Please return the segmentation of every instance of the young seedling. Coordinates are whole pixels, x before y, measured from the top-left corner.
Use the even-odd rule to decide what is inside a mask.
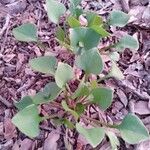
[[[123,50],[127,48],[132,50],[134,49],[138,49],[139,45],[138,41],[130,35],[127,35],[121,38],[117,43],[113,43],[109,46],[98,50],[98,45],[103,38],[111,36],[111,33],[108,32],[108,26],[124,27],[128,23],[129,15],[117,10],[111,12],[108,21],[104,22],[100,16],[93,12],[85,12],[79,5],[82,0],[70,0],[70,14],[66,18],[63,27],[59,27],[59,20],[62,15],[65,15],[66,9],[64,5],[54,0],[46,0],[46,4],[49,20],[58,25],[58,28],[56,33],[56,37],[60,44],[68,49],[70,52],[75,54],[75,58],[74,65],[83,71],[84,76],[80,79],[76,79],[73,67],[63,62],[58,61],[54,56],[43,56],[30,60],[29,64],[33,70],[48,74],[54,77],[55,81],[47,84],[43,89],[34,96],[27,96],[23,98],[14,104],[20,111],[13,117],[12,121],[18,128],[22,132],[31,138],[33,138],[39,135],[39,123],[46,119],[53,119],[60,122],[70,129],[76,128],[77,131],[84,136],[87,141],[94,147],[100,144],[106,135],[109,139],[113,150],[118,148],[119,142],[117,136],[119,136],[132,145],[148,139],[150,134],[140,119],[136,115],[131,113],[127,114],[120,124],[109,124],[88,117],[84,114],[88,105],[94,104],[100,107],[100,109],[104,111],[109,108],[113,100],[113,92],[110,88],[100,85],[100,81],[113,77],[120,80],[125,78],[115,62],[119,60],[119,53],[123,52]],[[40,40],[38,37],[37,29],[35,25],[28,23],[13,29],[13,34],[17,40],[25,42],[39,42]],[[56,114],[41,117],[39,114],[38,107],[46,102],[54,105],[58,105],[60,109],[64,110],[68,116],[68,117],[62,118]],[[99,75],[102,73],[104,64],[100,53],[106,53],[112,61],[112,66],[109,73],[105,77],[98,79]],[[74,93],[70,88],[70,80],[77,80],[80,82]],[[85,125],[81,125],[82,117],[91,124],[92,128],[86,128]],[[95,82],[89,80],[90,75],[94,75],[98,78]],[[62,96],[62,100],[61,104],[55,102],[60,95]],[[72,116],[71,122],[67,119],[70,115]],[[117,134],[112,132],[117,130]]]

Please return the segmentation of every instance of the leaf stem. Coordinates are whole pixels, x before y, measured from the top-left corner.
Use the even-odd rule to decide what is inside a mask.
[[[115,47],[115,44],[111,45],[104,47],[98,50],[101,52],[103,52],[109,50],[111,48]]]
[[[37,46],[41,49],[45,49],[46,48],[44,44],[43,45],[42,41],[38,40],[37,42]]]
[[[107,75],[106,75],[103,77],[97,80],[98,83],[111,77],[108,73]]]
[[[58,116],[58,114],[52,114],[54,115],[45,116],[41,118],[41,121],[49,119],[57,118]]]
[[[93,122],[97,125],[100,125],[111,128],[114,128],[118,125],[113,125],[105,123],[95,119],[87,117],[86,115],[82,115],[82,117],[88,120]]]

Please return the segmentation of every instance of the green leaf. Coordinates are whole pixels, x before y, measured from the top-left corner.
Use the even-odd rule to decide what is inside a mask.
[[[115,10],[111,12],[110,17],[109,24],[114,26],[123,27],[127,24],[129,19],[130,19],[130,16],[127,14],[119,10]]]
[[[69,10],[70,10],[72,17],[73,15],[76,19],[80,18],[78,17],[83,14],[83,12],[84,14],[83,9],[77,7],[71,6]]]
[[[93,13],[89,12],[86,14],[86,15],[88,23],[88,27],[89,27],[99,34],[100,34],[101,37],[106,37],[110,35],[103,27],[103,21],[102,17],[101,17],[98,15],[92,12]]]
[[[30,23],[25,23],[27,24],[24,24],[18,27],[14,28],[12,32],[13,32],[14,37],[19,41],[28,42],[37,42],[38,38],[37,33],[37,29],[35,25]]]
[[[71,46],[72,46],[75,53],[77,53],[82,43],[82,48],[84,48],[84,50],[88,50],[94,48],[95,46],[96,48],[100,40],[100,35],[96,32],[93,30],[89,28],[83,27],[77,27],[79,28],[70,29],[70,36]]]
[[[72,97],[73,99],[85,96],[88,96],[89,94],[89,90],[88,86],[84,83],[81,82],[79,86],[75,92],[74,93]]]
[[[91,25],[91,29],[92,29],[99,34],[100,34],[101,37],[107,37],[111,34],[105,30],[102,26],[93,25],[92,27]]]
[[[38,71],[42,73],[45,73],[54,75],[55,71],[55,69],[57,61],[55,57],[51,56],[42,56],[31,60],[30,61],[29,63],[33,70],[34,69],[36,71]]]
[[[63,120],[62,118],[62,123],[68,127],[69,129],[73,130],[75,128],[74,124],[70,121],[68,119],[64,118]]]
[[[98,83],[97,80],[92,80],[90,83],[90,88],[93,89],[97,88],[98,87]]]
[[[101,17],[95,13],[91,12],[87,12],[86,15],[88,23],[89,28],[90,27],[95,26],[101,26],[103,24],[103,20],[102,17]]]
[[[108,54],[110,55],[109,56],[111,60],[115,61],[119,61],[120,57],[119,53],[117,52],[112,52]]]
[[[118,43],[117,43],[115,47],[118,51],[122,51],[126,49],[124,48],[128,48],[132,50],[133,50],[133,52],[139,48],[139,43],[135,38],[130,35],[125,35],[127,36],[122,37]]]
[[[65,38],[65,34],[64,30],[60,27],[58,27],[56,33],[56,38],[61,41],[64,42]]]
[[[55,0],[46,0],[46,4],[48,16],[49,18],[52,22],[57,24],[59,22],[59,18],[64,14],[66,10],[65,6],[61,3]]]
[[[113,97],[113,91],[111,89],[107,88],[104,88],[101,87],[93,89],[91,93],[93,96],[94,97],[92,102],[96,103],[104,110],[105,110],[111,105]]]
[[[114,135],[116,134],[110,131],[107,131],[106,133],[109,139],[111,144],[112,150],[117,150],[117,146],[121,145],[120,144],[118,139],[116,135]]]
[[[72,67],[67,64],[59,62],[58,65],[55,75],[55,80],[57,85],[61,88],[63,88],[67,82],[73,78],[73,71]]]
[[[63,109],[64,107],[64,110],[69,112],[74,116],[77,121],[79,117],[78,113],[73,110],[69,108],[66,102],[67,101],[62,101],[62,104],[61,102]]]
[[[117,127],[120,131],[121,132],[121,136],[124,140],[130,144],[135,144],[149,139],[149,133],[148,131],[142,122],[136,115],[129,113],[123,120],[121,124]]]
[[[83,104],[79,103],[77,103],[75,109],[75,110],[78,114],[79,116],[83,114],[85,110],[85,106]]]
[[[100,55],[97,49],[98,48],[94,48],[88,51],[85,51],[80,55],[76,58],[75,62],[78,67],[82,69],[88,74],[92,73],[95,74],[99,74],[103,69],[103,63]]]
[[[78,123],[77,122],[76,127],[77,131],[85,137],[85,138],[92,146],[94,148],[100,144],[103,139],[105,135],[104,129],[102,128],[95,128],[87,129],[83,127]]]
[[[117,79],[122,80],[124,79],[124,76],[122,72],[115,62],[113,60],[112,63],[111,70],[107,76],[109,77],[113,77]]]
[[[80,23],[75,17],[71,16],[67,18],[69,19],[67,20],[69,25],[71,28],[80,27]]]
[[[52,101],[60,94],[61,90],[57,85],[55,82],[50,82],[52,83],[49,83],[44,87],[43,92],[38,92],[33,98],[34,103],[37,104],[41,104],[46,103]]]
[[[80,4],[82,0],[69,0],[75,7]]]
[[[35,105],[31,105],[27,107],[17,113],[12,119],[12,123],[22,132],[31,138],[38,136],[39,132],[39,123],[41,119],[39,115],[38,114],[38,110],[36,106]]]
[[[33,101],[31,97],[30,96],[26,96],[22,98],[19,102],[15,102],[15,106],[20,110],[21,110],[28,106],[33,104]]]

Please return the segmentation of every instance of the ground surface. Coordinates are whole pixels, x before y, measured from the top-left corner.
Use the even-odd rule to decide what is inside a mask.
[[[53,150],[58,149],[62,150],[70,147],[70,149],[80,149],[78,150],[87,149],[85,150],[92,149],[81,137],[70,131],[62,127],[55,128],[52,122],[44,122],[41,126],[41,134],[36,139],[32,140],[28,138],[17,130],[12,124],[11,121],[12,116],[17,112],[13,104],[13,100],[18,100],[25,95],[34,95],[36,91],[38,91],[47,83],[51,80],[51,78],[41,74],[33,72],[28,65],[28,61],[32,58],[44,55],[54,55],[63,60],[71,61],[72,57],[69,55],[59,46],[54,38],[55,25],[49,22],[44,7],[45,1],[39,0],[38,1],[34,0],[0,0],[0,149],[5,150],[35,150]],[[113,79],[108,80],[104,83],[115,90],[115,97],[111,108],[105,113],[101,112],[98,108],[94,107],[89,108],[88,113],[92,118],[101,119],[108,122],[117,122],[123,119],[126,114],[131,111],[135,113],[139,116],[150,131],[150,5],[148,0],[141,1],[135,0],[91,0],[86,0],[82,2],[82,6],[86,9],[94,10],[105,18],[112,9],[119,9],[132,14],[131,23],[119,32],[114,28],[111,29],[114,35],[119,36],[127,32],[135,36],[140,41],[140,48],[137,53],[134,54],[127,50],[121,55],[121,59],[118,63],[125,76],[125,80],[121,81],[117,81]],[[11,31],[16,26],[26,22],[30,22],[34,23],[38,26],[40,39],[43,41],[48,48],[46,50],[40,49],[37,45],[18,42],[14,38]],[[136,145],[129,145],[121,141],[121,150],[134,150],[132,149],[141,150],[150,150],[150,143],[149,141]],[[43,115],[52,112],[61,113],[58,109],[49,107],[48,105],[43,105],[42,110]],[[97,149],[102,150],[111,150],[110,146],[106,138]],[[67,6],[67,0],[62,0]]]

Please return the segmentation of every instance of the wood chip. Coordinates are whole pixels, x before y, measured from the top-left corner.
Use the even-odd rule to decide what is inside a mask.
[[[144,101],[140,101],[136,103],[135,102],[134,111],[136,113],[142,115],[146,115],[150,114],[150,109],[148,107],[148,102]]]

